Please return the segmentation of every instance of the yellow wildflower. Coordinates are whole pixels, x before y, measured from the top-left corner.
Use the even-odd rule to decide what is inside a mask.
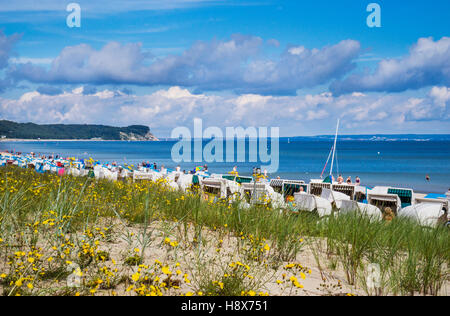
[[[169,268],[170,267],[164,266],[161,270],[164,274],[169,275],[173,274],[172,273]]]
[[[132,275],[132,279],[135,283],[136,282],[139,280],[140,276],[140,275],[137,271],[136,273]]]

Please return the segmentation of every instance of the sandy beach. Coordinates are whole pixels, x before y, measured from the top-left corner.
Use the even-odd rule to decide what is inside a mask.
[[[176,189],[164,178],[133,181],[132,177],[118,181],[64,175],[54,172],[40,173],[33,169],[25,169],[14,166],[0,167],[0,198],[4,203],[0,234],[0,292],[6,295],[90,295],[241,296],[327,296],[380,295],[448,295],[449,284],[448,269],[448,229],[442,226],[431,228],[400,218],[377,220],[363,214],[352,213],[321,217],[315,212],[277,208],[271,199],[248,206],[231,198],[207,199],[195,185],[184,190]]]

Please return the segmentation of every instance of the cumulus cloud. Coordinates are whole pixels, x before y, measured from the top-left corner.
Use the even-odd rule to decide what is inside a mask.
[[[388,126],[390,131],[401,130],[410,123],[423,122],[434,121],[433,128],[450,125],[450,89],[446,87],[433,87],[424,98],[412,98],[400,95],[376,95],[350,94],[337,97],[328,92],[299,96],[267,96],[255,94],[249,94],[225,96],[219,95],[195,94],[186,89],[175,86],[167,89],[162,89],[146,95],[126,94],[118,90],[89,91],[82,87],[52,95],[45,94],[35,91],[26,93],[17,99],[0,99],[0,110],[3,118],[22,122],[31,121],[39,123],[80,123],[105,124],[119,126],[138,124],[148,125],[160,134],[170,135],[170,130],[178,126],[191,126],[193,118],[198,117],[203,119],[205,125],[222,127],[231,126],[279,126],[283,134],[330,133],[330,126],[334,126],[336,118],[340,117],[343,123],[343,130],[349,133],[364,133],[371,126]]]
[[[411,121],[425,121],[442,120],[446,120],[450,119],[450,89],[446,87],[433,87],[429,93],[427,98],[410,98],[406,104],[404,109],[408,110],[404,113],[404,119]]]
[[[10,36],[9,37],[4,34],[2,30],[0,30],[0,69],[4,69],[8,64],[8,62],[11,56],[13,47],[15,43],[19,40],[20,36],[20,35],[15,34]]]
[[[287,48],[277,61],[260,59],[251,62],[243,74],[244,82],[243,88],[236,90],[244,92],[254,92],[266,94],[273,93],[295,94],[296,89],[306,88],[328,83],[332,79],[340,78],[341,77],[355,68],[353,61],[360,53],[360,43],[353,40],[344,40],[334,45],[325,47],[321,49],[309,49],[303,46],[293,46]]]
[[[333,79],[339,79],[355,67],[353,59],[358,56],[360,49],[359,41],[345,40],[334,45],[312,50],[302,46],[290,46],[276,59],[264,58],[262,52],[264,41],[259,37],[236,34],[227,40],[198,41],[180,55],[174,55],[158,58],[145,51],[140,43],[122,44],[113,41],[97,51],[87,44],[67,47],[53,61],[49,69],[31,63],[17,64],[10,71],[11,76],[17,80],[26,80],[37,83],[88,84],[94,85],[105,84],[126,84],[150,86],[161,85],[192,87],[198,91],[213,90],[233,90],[240,93],[277,94],[294,95],[298,89],[324,84]]]
[[[430,97],[434,98],[434,103],[440,107],[444,108],[449,105],[450,97],[450,88],[444,87],[433,87],[430,92]]]
[[[15,44],[19,39],[20,35],[15,34],[8,37],[4,34],[2,30],[0,30],[0,71],[4,69],[9,65],[9,61],[11,57],[13,48]],[[2,92],[5,88],[10,86],[12,83],[11,79],[9,77],[2,79],[0,77],[0,92]]]
[[[434,85],[450,85],[450,37],[444,37],[435,42],[432,38],[420,38],[417,42],[410,50],[409,55],[395,59],[384,59],[380,61],[377,68],[373,73],[363,74],[354,74],[343,80],[332,83],[330,89],[336,94],[340,94],[358,91],[374,91],[399,92],[411,89],[417,89]]]
[[[279,41],[275,39],[269,39],[268,41],[267,39],[267,44],[274,47],[279,47],[280,45]]]
[[[54,59],[48,72],[44,67],[38,66],[29,62],[24,64],[18,64],[10,70],[10,74],[16,79],[26,79],[32,82],[39,83],[87,83],[96,84],[125,82],[129,81],[136,84],[141,83],[136,77],[142,77],[143,66],[142,62],[149,55],[141,51],[141,44],[132,44],[122,45],[116,42],[111,42],[98,51],[94,50],[91,46],[84,44],[64,48],[58,57]]]

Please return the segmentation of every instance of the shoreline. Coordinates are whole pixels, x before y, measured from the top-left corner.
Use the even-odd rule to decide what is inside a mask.
[[[402,185],[385,183],[386,184],[371,184],[370,182],[363,185],[363,186],[368,188],[372,188],[377,186],[382,187],[386,186],[387,187],[391,186],[394,187],[402,187],[412,189],[416,195],[422,198],[423,198],[429,194],[440,194],[437,191],[429,189],[417,189],[412,186],[406,186]],[[239,174],[239,176],[247,177],[251,177],[252,175],[248,173],[244,172]],[[299,180],[299,178],[292,177],[288,176],[283,178],[285,180]],[[7,152],[0,150],[0,155],[14,155],[11,153]],[[276,179],[274,176],[273,178],[269,178],[272,179]],[[352,183],[353,185],[356,183]]]
[[[56,142],[60,141],[67,142],[157,142],[160,140],[113,140],[93,139],[0,139],[0,142]]]
[[[97,157],[99,153],[107,161],[115,161],[120,164],[126,163],[136,165],[143,161],[151,160],[174,170],[178,163],[166,161],[171,159],[170,154],[168,147],[172,144],[167,143],[163,140],[156,143],[152,141],[138,141],[102,140],[82,139],[84,140],[72,139],[65,140],[59,139],[34,140],[16,139],[0,139],[0,152],[13,151],[25,153],[31,151],[38,153],[49,154],[62,153],[58,156],[65,157],[75,157],[81,159],[86,159],[92,157]],[[378,176],[378,172],[373,174],[359,171],[352,171],[349,175],[357,174],[361,177],[363,185],[368,187],[383,186],[391,186],[403,188],[412,188],[415,192],[424,194],[435,193],[443,193],[447,191],[449,187],[448,181],[440,179],[443,177],[432,178],[435,173],[431,172],[432,182],[426,182],[424,178],[415,177],[407,180],[402,174],[395,176],[391,173],[382,172],[383,176]],[[308,182],[313,178],[317,178],[320,172],[305,172],[304,168],[299,170],[292,170],[288,168],[283,168],[280,164],[280,169],[276,172],[270,175],[271,179],[279,176],[283,179],[296,180],[301,180]],[[226,173],[231,170],[231,165],[227,166],[223,166],[217,163],[213,163],[208,166],[217,173]],[[242,165],[238,164],[239,172],[241,176],[251,176],[251,171],[248,165]],[[169,153],[161,156],[152,157],[152,152],[157,151],[161,148],[168,151]],[[187,162],[182,164],[182,169],[192,169],[197,165],[193,162]],[[116,148],[106,151],[97,151],[98,148]],[[130,152],[124,153],[121,149],[126,149],[130,147],[132,148]],[[140,148],[146,148],[145,153],[139,153]],[[380,150],[374,147],[372,151]],[[79,141],[79,146],[74,145]]]

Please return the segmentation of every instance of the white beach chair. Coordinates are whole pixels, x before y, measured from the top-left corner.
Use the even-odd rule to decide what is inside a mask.
[[[106,169],[103,170],[105,179],[112,181],[117,181],[118,177],[118,173],[117,171],[113,171]]]
[[[177,183],[180,189],[184,192],[192,185],[193,175],[191,174],[182,174],[178,177],[177,182]]]
[[[105,169],[101,166],[98,165],[94,166],[94,175],[96,179],[103,179],[104,177],[104,173],[103,169]]]
[[[329,189],[323,188],[321,194],[321,198],[323,198],[327,200],[331,203],[335,203],[336,208],[341,208],[341,205],[342,201],[346,201],[350,200],[350,196],[340,192],[333,191]]]
[[[311,212],[316,210],[320,217],[332,215],[332,205],[327,199],[310,194],[304,193],[294,193],[294,199],[297,209]]]
[[[275,191],[273,187],[269,184],[266,184],[266,189],[269,199],[270,197],[271,203],[273,208],[286,208],[287,205],[286,204],[284,200],[283,195]]]
[[[342,200],[341,202],[341,206],[339,210],[339,215],[344,214],[355,212],[360,214],[364,214],[372,219],[377,221],[381,221],[382,219],[382,214],[381,210],[377,207],[372,205],[360,203],[356,201],[350,200]]]
[[[431,227],[437,227],[440,220],[446,221],[446,213],[443,207],[443,204],[437,203],[420,203],[418,204],[409,206],[402,209],[398,212],[398,217],[402,217],[409,218],[419,223],[419,225]]]

